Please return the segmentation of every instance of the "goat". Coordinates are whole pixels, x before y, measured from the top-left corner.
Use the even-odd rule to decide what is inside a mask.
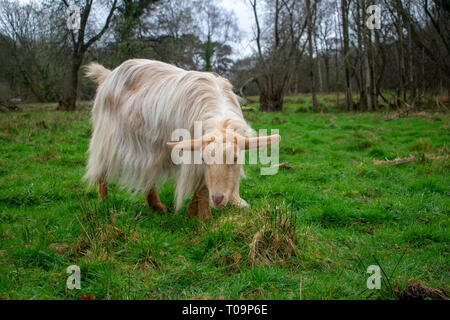
[[[229,203],[240,206],[249,206],[239,195],[239,180],[243,171],[240,163],[224,164],[186,164],[176,165],[172,160],[172,153],[177,150],[205,150],[212,147],[220,147],[224,155],[227,150],[235,153],[250,148],[264,147],[280,140],[280,135],[264,137],[252,137],[253,131],[244,119],[237,96],[233,93],[230,81],[211,73],[185,70],[162,62],[143,59],[132,59],[124,62],[118,67],[111,71],[96,63],[88,64],[86,75],[94,80],[98,85],[97,91],[92,111],[92,121],[93,131],[88,152],[89,156],[85,177],[88,181],[90,187],[97,183],[99,200],[107,198],[107,182],[118,181],[121,185],[143,191],[149,206],[156,211],[164,212],[166,208],[159,199],[156,184],[174,177],[176,188],[175,192],[176,212],[181,208],[184,200],[194,191],[194,196],[187,208],[188,217],[196,216],[200,209],[200,218],[205,219],[210,218],[210,203],[216,208],[222,208]],[[202,137],[195,139],[171,143],[170,138],[175,129],[186,128],[192,135],[195,122],[200,122],[203,128]]]

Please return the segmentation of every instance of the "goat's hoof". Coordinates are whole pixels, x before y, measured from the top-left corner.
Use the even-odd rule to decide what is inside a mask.
[[[246,201],[241,198],[235,202],[234,205],[235,205],[240,208],[249,208],[250,206]]]
[[[200,220],[205,221],[210,219],[213,217],[210,215],[203,215],[205,216],[200,216]]]
[[[166,206],[164,204],[160,203],[158,204],[152,205],[151,208],[152,209],[157,212],[160,213],[165,213],[167,210]]]
[[[200,210],[199,218],[204,221],[209,219],[212,218],[211,212],[208,206],[208,210]]]
[[[188,207],[187,213],[187,217],[189,218],[193,218],[198,215],[198,209],[196,210],[190,210]]]

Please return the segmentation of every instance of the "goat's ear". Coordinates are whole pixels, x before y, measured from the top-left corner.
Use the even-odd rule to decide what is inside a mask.
[[[275,135],[250,138],[246,138],[242,137],[240,140],[238,137],[238,142],[243,144],[245,150],[253,149],[258,148],[265,148],[273,144],[277,143],[281,140],[281,136],[279,134],[275,134]]]
[[[167,142],[167,145],[172,148],[180,149],[185,150],[196,150],[200,149],[202,144],[201,141],[202,140],[196,139],[192,140],[185,140],[178,142]]]

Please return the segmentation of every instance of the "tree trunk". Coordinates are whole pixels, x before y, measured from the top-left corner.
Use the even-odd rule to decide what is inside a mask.
[[[381,83],[382,83],[385,66],[385,56],[383,48],[380,44],[380,30],[374,30],[374,36],[375,44],[374,49],[373,72],[374,99],[374,105],[375,109],[378,109],[379,106],[378,99],[381,93]],[[375,60],[375,55],[380,62],[379,68],[377,68]],[[377,72],[374,71],[377,70]]]
[[[316,93],[315,78],[314,73],[315,73],[313,53],[313,37],[312,32],[313,34],[312,17],[312,11],[311,4],[310,0],[306,0],[307,11],[307,15],[308,41],[309,56],[310,78],[311,85],[312,103],[312,111],[314,112],[318,111]]]
[[[363,64],[364,66],[363,49],[363,33],[361,25],[362,21],[361,16],[361,5],[358,0],[356,8],[357,32],[358,56],[358,72],[359,82],[358,80],[360,98],[359,101],[359,110],[367,110],[367,103],[366,96],[367,92],[365,90],[365,80],[364,71]]]
[[[405,79],[405,58],[403,38],[403,18],[400,11],[399,5],[397,4],[398,17],[396,23],[395,23],[398,39],[397,43],[399,72],[399,88],[398,107],[403,106],[406,100]]]
[[[264,79],[258,78],[256,81],[259,88],[260,94],[260,111],[281,111],[283,106],[283,91],[273,87],[272,79],[268,77],[264,77]]]
[[[426,89],[425,80],[425,51],[423,47],[421,51],[422,51],[421,72],[421,96],[423,97],[425,94]]]
[[[348,112],[353,110],[352,92],[351,87],[350,78],[349,55],[348,57],[349,51],[349,37],[348,14],[348,4],[347,0],[341,0],[342,24],[343,31],[344,53],[344,60],[345,78],[346,104]]]
[[[372,87],[372,79],[370,61],[370,29],[364,27],[361,28],[363,33],[364,51],[364,67],[365,83],[366,103],[368,112],[373,110],[373,105],[372,96],[373,92]],[[362,3],[362,22],[364,23],[366,20],[366,15],[365,10],[366,6],[366,2],[363,0]]]
[[[329,93],[330,87],[330,61],[329,63],[330,58],[328,55],[328,50],[327,53],[324,57],[325,73],[325,80],[326,84],[325,85],[325,89],[326,93]]]
[[[59,105],[57,110],[64,111],[75,111],[76,109],[77,92],[78,84],[78,75],[83,59],[83,54],[74,54],[72,58],[72,64],[69,77],[65,85],[63,98],[59,101]]]
[[[416,98],[416,85],[414,75],[414,64],[413,43],[411,27],[411,23],[412,22],[408,21],[408,48],[409,54],[408,52],[409,60],[409,82],[410,100],[410,104],[414,106]],[[408,8],[409,10],[410,8],[410,2]]]
[[[271,112],[276,111],[281,111],[283,106],[282,99],[281,95],[276,93],[270,92],[266,92],[262,91],[260,94],[260,111],[267,111]]]
[[[323,92],[323,83],[322,70],[321,61],[321,57],[319,54],[319,49],[317,43],[317,37],[314,37],[315,48],[317,60],[317,70],[319,81],[319,92]]]
[[[79,70],[83,61],[84,55],[91,45],[98,41],[102,37],[109,27],[109,25],[116,9],[117,1],[119,0],[114,0],[108,14],[102,29],[85,43],[85,33],[93,3],[94,2],[86,0],[81,16],[80,24],[77,35],[75,34],[73,30],[70,30],[73,47],[70,74],[65,83],[60,101],[57,110],[74,111],[76,110],[76,106],[78,83],[78,76]],[[64,0],[64,5],[68,7],[68,3]],[[124,4],[129,4],[130,0]]]

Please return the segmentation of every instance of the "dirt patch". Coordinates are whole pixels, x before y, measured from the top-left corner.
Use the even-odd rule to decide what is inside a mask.
[[[419,282],[410,282],[407,286],[403,291],[397,294],[400,300],[423,300],[427,299],[440,300],[450,300],[447,294],[444,290],[431,288],[428,287]]]
[[[138,269],[141,270],[159,269],[160,267],[159,263],[158,262],[154,257],[152,253],[151,249],[148,249],[146,255],[144,259],[139,262]]]
[[[53,243],[49,245],[49,248],[55,251],[58,255],[62,256],[63,255],[70,250],[70,248],[67,244]]]

